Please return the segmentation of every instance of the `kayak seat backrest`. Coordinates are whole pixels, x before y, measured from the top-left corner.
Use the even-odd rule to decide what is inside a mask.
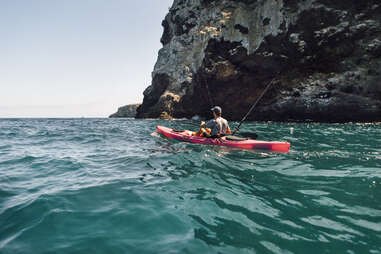
[[[233,141],[243,141],[248,140],[248,138],[244,138],[235,136],[225,136],[226,140]]]

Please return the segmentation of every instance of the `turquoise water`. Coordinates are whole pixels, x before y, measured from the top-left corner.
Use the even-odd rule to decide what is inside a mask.
[[[0,119],[0,253],[241,253],[381,253],[381,124],[355,124],[249,123],[242,126],[243,131],[257,132],[262,140],[283,140],[293,143],[289,154],[266,153],[184,143],[166,139],[155,134],[155,125],[160,124],[179,128],[193,128],[190,121],[169,121],[118,119]]]

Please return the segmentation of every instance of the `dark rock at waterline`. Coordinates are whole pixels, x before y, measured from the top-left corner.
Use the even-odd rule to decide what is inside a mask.
[[[142,104],[140,103],[136,104],[132,104],[120,107],[119,107],[117,112],[109,116],[111,118],[117,118],[130,117],[134,117],[136,116],[137,108]]]
[[[194,1],[176,0],[163,22],[164,32],[161,41],[163,45],[153,72],[153,83],[145,90],[143,103],[137,110],[137,118],[177,117],[209,116],[210,105],[221,105],[227,119],[240,120],[273,77],[277,78],[249,118],[249,120],[302,121],[307,120],[329,122],[364,121],[381,121],[381,3],[377,0],[340,0],[332,1],[322,0],[300,1],[270,0],[261,1],[251,0],[198,0]]]

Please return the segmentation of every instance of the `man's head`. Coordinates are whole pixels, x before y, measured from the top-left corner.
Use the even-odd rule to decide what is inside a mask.
[[[215,106],[210,110],[212,111],[214,116],[216,117],[220,117],[222,115],[222,111],[221,107],[217,106]]]

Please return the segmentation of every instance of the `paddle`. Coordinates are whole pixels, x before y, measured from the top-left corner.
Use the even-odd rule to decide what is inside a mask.
[[[257,139],[258,138],[258,134],[254,133],[245,132],[241,133],[243,132],[239,132],[239,136],[240,134],[241,136],[253,139]]]

